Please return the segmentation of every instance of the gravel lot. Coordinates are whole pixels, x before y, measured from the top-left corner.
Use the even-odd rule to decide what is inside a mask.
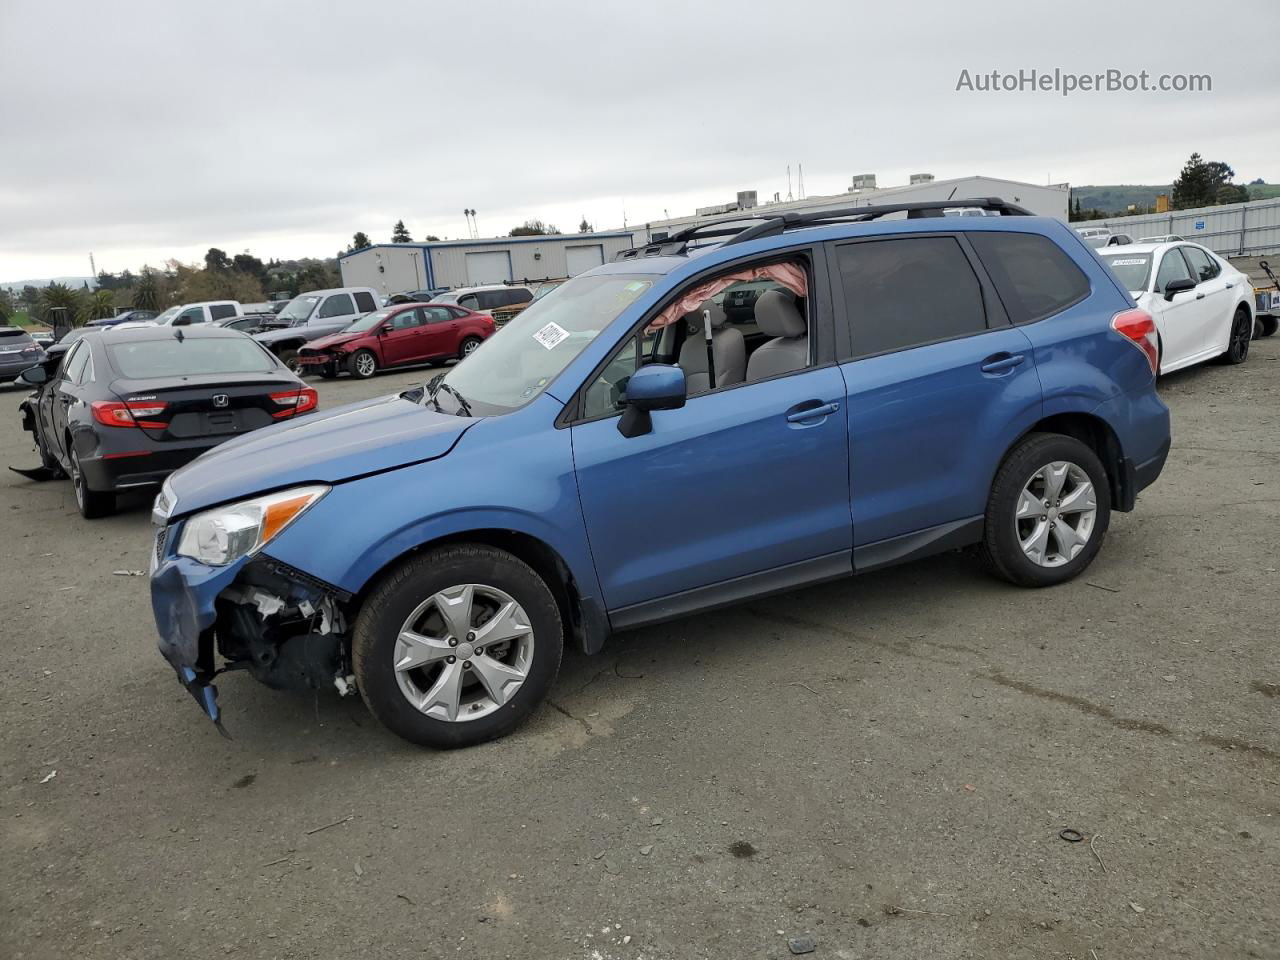
[[[1169,377],[1161,388],[1174,413],[1175,446],[1163,477],[1130,515],[1117,515],[1102,554],[1083,580],[1045,592],[1021,591],[988,578],[961,553],[613,638],[599,657],[568,656],[551,704],[508,740],[447,755],[413,749],[379,728],[357,700],[272,693],[241,674],[219,681],[230,742],[203,718],[156,651],[146,580],[112,573],[147,566],[149,497],[139,497],[117,518],[83,522],[66,482],[34,484],[7,471],[0,479],[0,684],[0,957],[15,958],[333,957],[764,958],[789,956],[787,937],[813,935],[818,958],[1280,957],[1280,679],[1276,650],[1280,435],[1280,336],[1256,342],[1245,367],[1202,367]],[[0,387],[0,447],[7,465],[36,463],[15,414],[23,389]],[[323,407],[395,390],[424,378],[415,373],[319,384]],[[1064,827],[1081,831],[1084,843],[1059,839]]]

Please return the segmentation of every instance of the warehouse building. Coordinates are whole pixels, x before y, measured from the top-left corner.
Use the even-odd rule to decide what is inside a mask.
[[[455,288],[485,284],[533,281],[574,276],[610,260],[619,252],[634,246],[632,231],[610,232],[377,245],[339,256],[343,286],[370,286],[384,295],[435,288]]]
[[[713,218],[720,218],[739,212],[748,216],[765,216],[786,212],[811,212],[883,204],[970,198],[997,197],[1025,207],[1035,214],[1067,221],[1070,192],[1069,183],[1041,185],[982,176],[938,180],[928,173],[912,174],[908,185],[878,188],[875,174],[860,174],[853,177],[845,193],[788,200],[775,196],[775,200],[758,203],[756,191],[739,191],[736,201],[697,209],[694,215],[634,225],[627,228],[635,234],[637,244],[660,241],[675,233]]]

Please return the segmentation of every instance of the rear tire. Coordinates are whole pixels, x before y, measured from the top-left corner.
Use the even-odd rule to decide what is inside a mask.
[[[1077,576],[1094,560],[1109,525],[1110,489],[1105,469],[1094,451],[1082,441],[1060,434],[1032,433],[1011,450],[997,472],[988,500],[981,554],[992,573],[1018,586],[1043,587],[1060,584]]]
[[[483,342],[481,338],[470,336],[464,338],[459,345],[458,359],[462,360],[475,351]]]
[[[511,554],[489,546],[460,544],[432,549],[395,567],[369,595],[356,619],[352,644],[353,667],[361,695],[376,718],[398,736],[420,745],[444,749],[469,746],[504,736],[522,723],[547,696],[558,672],[563,649],[563,627],[558,607],[549,588],[533,569]],[[460,678],[452,696],[453,720],[446,718],[446,670]],[[508,685],[500,705],[481,680],[495,676]],[[438,600],[446,597],[458,622],[445,620]],[[510,693],[511,678],[516,667],[524,674],[519,686]],[[499,598],[498,606],[485,607],[485,597]],[[411,654],[420,666],[402,667]],[[407,631],[414,642],[406,646],[401,636]],[[496,610],[513,611],[508,618]]]
[[[1280,323],[1280,319],[1274,316],[1262,316],[1258,318],[1258,329],[1257,337],[1269,337],[1275,334]]]
[[[114,514],[116,507],[116,498],[114,492],[90,490],[87,485],[77,454],[72,446],[70,450],[71,478],[78,508],[85,519],[95,519]]]
[[[1247,360],[1253,335],[1253,323],[1249,312],[1246,308],[1242,307],[1235,312],[1230,331],[1228,345],[1226,351],[1220,355],[1219,360],[1222,364],[1233,365],[1242,364]]]
[[[377,357],[369,349],[360,349],[347,360],[347,371],[354,377],[360,379],[367,379],[373,377],[378,370]]]

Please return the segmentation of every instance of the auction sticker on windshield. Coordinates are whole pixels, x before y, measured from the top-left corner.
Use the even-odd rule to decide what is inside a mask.
[[[533,339],[542,345],[545,349],[550,350],[570,336],[569,332],[555,322],[550,322],[533,334]]]

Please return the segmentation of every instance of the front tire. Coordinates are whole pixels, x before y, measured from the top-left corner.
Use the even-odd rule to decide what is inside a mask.
[[[1280,319],[1274,316],[1267,315],[1258,317],[1258,326],[1257,337],[1269,337],[1275,334],[1280,323]]]
[[[1022,587],[1046,587],[1066,582],[1081,573],[1095,558],[1109,525],[1110,490],[1105,469],[1093,449],[1077,439],[1059,434],[1033,433],[1020,442],[1006,457],[993,482],[986,511],[984,537],[980,550],[989,569],[997,576]]]
[[[360,349],[347,360],[348,372],[354,377],[360,379],[368,379],[374,376],[378,367],[376,356],[369,349]]]
[[[83,517],[87,519],[95,519],[114,514],[116,506],[116,498],[113,492],[92,490],[88,486],[76,452],[72,446],[70,453],[71,477],[78,507]]]
[[[386,576],[366,600],[356,620],[352,646],[353,664],[359,691],[373,715],[395,734],[415,744],[444,749],[471,746],[506,735],[524,721],[548,694],[558,672],[563,649],[563,624],[552,591],[533,569],[509,553],[485,545],[453,545],[432,550],[403,563]]]
[[[1243,363],[1247,360],[1253,335],[1253,324],[1248,310],[1242,307],[1238,309],[1233,318],[1227,349],[1220,357],[1221,362],[1228,365],[1235,365]]]
[[[279,360],[292,372],[299,377],[303,375],[304,369],[298,359],[298,350],[293,348],[288,348],[279,351],[276,355]]]

